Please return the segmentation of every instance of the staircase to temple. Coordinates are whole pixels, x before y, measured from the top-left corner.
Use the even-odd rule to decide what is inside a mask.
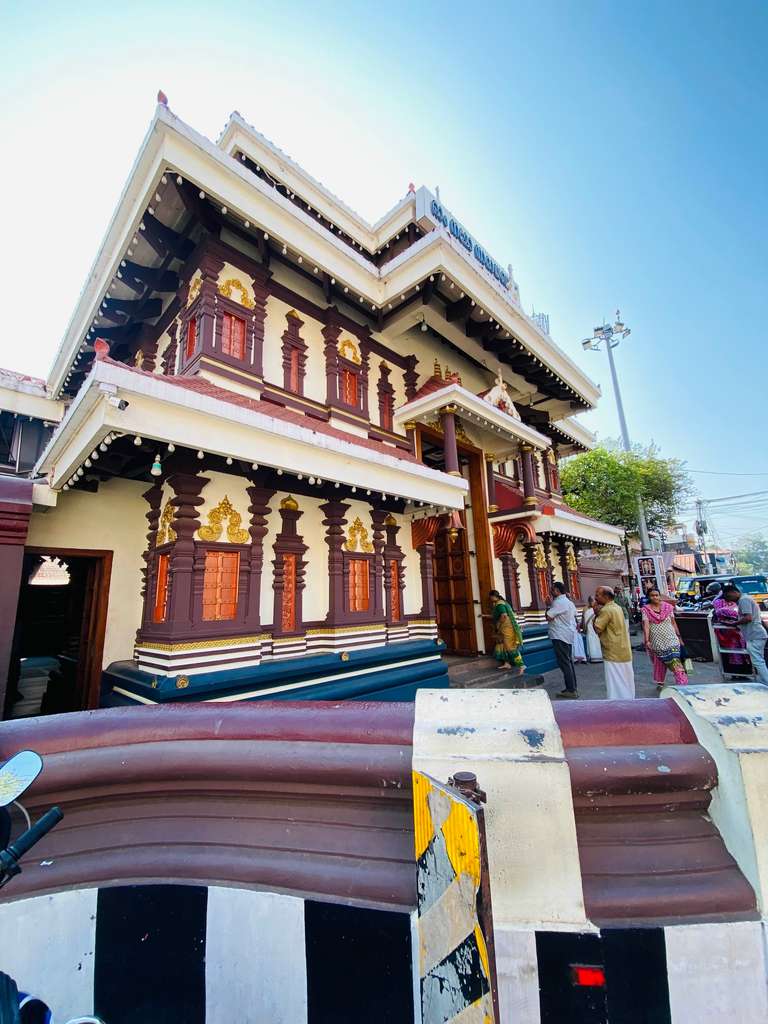
[[[672,700],[642,699],[633,701],[588,701],[554,705],[570,772],[585,904],[588,917],[597,924],[658,923],[668,920],[712,920],[756,917],[755,894],[725,845],[708,812],[713,788],[717,785],[717,767],[708,753],[697,741],[691,725]]]

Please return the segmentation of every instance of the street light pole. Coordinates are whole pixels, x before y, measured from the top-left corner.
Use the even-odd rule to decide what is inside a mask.
[[[612,325],[605,323],[595,328],[593,336],[581,342],[584,348],[595,351],[599,350],[601,342],[605,342],[608,358],[622,439],[623,447],[626,452],[631,452],[631,445],[613,352],[623,338],[627,337],[631,332],[621,320],[619,309],[616,313],[616,322]],[[642,497],[638,495],[638,522],[642,553],[647,555],[652,549]]]

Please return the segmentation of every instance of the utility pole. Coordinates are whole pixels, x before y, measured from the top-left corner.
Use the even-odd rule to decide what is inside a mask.
[[[619,421],[623,447],[626,452],[631,452],[631,445],[613,353],[613,349],[617,347],[622,339],[626,338],[631,332],[621,320],[620,311],[616,310],[616,322],[612,325],[605,323],[596,327],[592,337],[584,340],[582,344],[585,350],[599,351],[601,343],[605,341]],[[638,522],[642,553],[649,554],[653,551],[650,539],[642,497],[638,494]]]

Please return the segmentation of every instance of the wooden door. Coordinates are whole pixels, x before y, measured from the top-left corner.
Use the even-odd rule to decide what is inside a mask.
[[[449,529],[441,529],[435,539],[433,570],[436,614],[438,633],[450,653],[469,656],[477,653],[474,605],[467,547],[466,530],[459,530],[455,538],[451,538]]]

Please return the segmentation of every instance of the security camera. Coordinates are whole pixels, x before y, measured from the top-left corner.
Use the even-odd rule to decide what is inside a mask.
[[[109,404],[121,411],[123,411],[128,408],[129,404],[127,400],[118,398],[117,396],[110,396],[108,399]]]

